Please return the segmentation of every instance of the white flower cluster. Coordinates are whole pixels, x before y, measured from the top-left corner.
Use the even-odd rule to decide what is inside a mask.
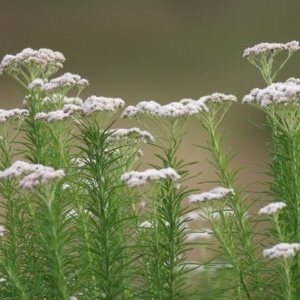
[[[219,102],[217,103],[226,102],[235,102],[237,101],[237,97],[233,95],[228,95],[221,93],[213,93],[213,94],[201,97],[198,101],[202,101],[203,103],[210,102]]]
[[[145,114],[151,116],[159,118],[171,118],[186,117],[194,115],[202,111],[206,111],[208,110],[202,100],[183,99],[178,102],[173,102],[165,105],[161,105],[154,101],[143,101],[139,102],[136,106],[129,106],[125,109],[121,115],[122,118],[134,118],[138,116],[145,115]]]
[[[300,79],[293,78],[289,78],[289,79],[282,83],[274,83],[262,89],[256,88],[251,91],[248,95],[244,96],[242,102],[245,103],[253,103],[253,102],[262,107],[266,107],[272,104],[279,103],[288,104],[299,100],[300,96]]]
[[[161,105],[153,100],[149,101],[143,101],[139,102],[136,106],[129,106],[125,109],[121,115],[122,118],[133,118],[144,115],[147,115],[158,118],[172,118],[189,117],[197,114],[203,111],[208,111],[208,107],[206,106],[206,102],[210,102],[237,101],[236,97],[233,95],[226,95],[222,93],[213,93],[213,94],[206,96],[199,98],[201,99],[195,100],[186,98],[181,100],[178,102],[172,102],[165,105]]]
[[[38,50],[34,50],[30,48],[26,48],[19,53],[15,55],[5,55],[0,65],[0,74],[8,74],[17,70],[23,66],[30,65],[34,64],[42,67],[46,69],[47,67],[52,66],[57,69],[62,68],[65,58],[62,53],[48,49],[42,48]]]
[[[258,214],[273,215],[277,213],[280,210],[286,207],[287,206],[286,203],[282,202],[273,202],[275,203],[271,203],[265,206],[258,211]]]
[[[137,186],[141,186],[145,185],[148,181],[158,181],[164,179],[171,179],[175,181],[179,179],[180,179],[180,177],[174,169],[169,167],[170,168],[159,169],[161,170],[153,169],[148,169],[146,170],[141,172],[137,171],[133,171],[126,173],[121,176],[121,180],[122,182],[126,182],[129,186],[133,187]]]
[[[203,202],[207,200],[215,200],[223,198],[227,195],[229,194],[233,195],[235,194],[233,189],[232,188],[216,187],[207,192],[199,193],[201,194],[190,195],[188,198],[189,202],[192,203],[199,202]]]
[[[265,249],[263,251],[263,256],[271,259],[278,258],[287,258],[294,257],[296,254],[300,249],[300,243],[279,243],[271,248]]]
[[[244,50],[243,57],[255,56],[264,54],[270,52],[286,50],[292,52],[300,50],[299,42],[297,41],[290,41],[292,42],[284,43],[261,43],[249,48],[248,48]]]
[[[110,134],[107,140],[109,142],[119,141],[122,140],[129,140],[138,141],[144,143],[154,142],[155,138],[147,131],[143,131],[138,128],[135,127],[127,129],[123,128],[117,129],[113,129],[109,131]]]
[[[82,76],[75,74],[70,73],[66,73],[58,77],[54,78],[49,81],[38,78],[32,81],[28,86],[29,89],[37,89],[41,90],[45,92],[53,92],[58,90],[67,88],[69,89],[75,86],[82,88],[88,85],[89,85],[89,81],[80,77]]]
[[[62,110],[57,110],[55,111],[51,111],[46,113],[44,112],[37,113],[34,118],[36,120],[45,120],[48,122],[50,122],[62,120],[67,118],[70,117],[70,113],[67,113]]]
[[[20,187],[23,189],[31,189],[36,186],[46,184],[50,181],[55,179],[59,179],[65,176],[64,171],[59,169],[60,170],[55,170],[51,167],[44,166],[39,164],[32,164],[27,162],[21,161],[16,161],[8,168],[0,172],[0,179],[9,178],[13,178],[17,177],[24,176],[20,183]]]
[[[29,111],[26,109],[17,109],[18,108],[14,109],[6,110],[0,109],[0,123],[2,123],[9,119],[13,119],[12,118],[16,119],[25,118],[28,116],[29,116]]]
[[[86,100],[83,104],[83,114],[88,115],[90,115],[95,112],[100,111],[114,111],[118,109],[118,108],[122,108],[125,104],[125,103],[122,99],[118,98],[103,97],[95,96],[93,95],[86,99]]]
[[[36,169],[29,174],[24,177],[23,178],[20,182],[19,184],[20,188],[21,188],[25,190],[29,190],[37,186],[41,185],[45,185],[54,180],[60,179],[64,177],[66,175],[65,174],[64,170],[60,169],[56,170],[54,168],[45,166],[39,165]]]
[[[188,242],[191,242],[195,240],[202,239],[208,239],[212,238],[213,232],[211,229],[206,228],[204,229],[192,232],[187,233],[186,236],[185,240]]]

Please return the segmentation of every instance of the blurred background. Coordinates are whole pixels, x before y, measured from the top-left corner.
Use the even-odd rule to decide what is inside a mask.
[[[67,60],[62,71],[76,73],[89,80],[91,85],[84,91],[83,99],[91,94],[124,98],[128,106],[143,100],[154,100],[161,103],[166,103],[186,98],[197,98],[215,92],[220,92],[237,95],[239,102],[230,109],[223,126],[227,133],[225,140],[226,150],[237,154],[232,165],[246,167],[240,174],[240,180],[243,185],[263,180],[263,175],[258,173],[263,169],[257,165],[268,161],[269,150],[266,146],[269,136],[269,132],[252,124],[262,125],[265,121],[262,112],[240,103],[242,97],[255,87],[263,87],[264,83],[258,71],[242,57],[244,49],[260,42],[287,42],[293,40],[300,40],[300,0],[253,0],[249,1],[231,0],[136,0],[120,1],[86,0],[42,1],[38,0],[16,1],[2,0],[0,4],[0,58],[7,54],[16,54],[24,48],[48,48],[62,52]],[[199,163],[194,171],[203,172],[198,181],[211,179],[214,172],[207,166],[205,154],[190,144],[203,144],[206,139],[195,121],[189,124],[187,141],[181,149],[182,156]],[[11,78],[0,77],[0,96],[2,108],[20,107],[23,99],[19,85]],[[279,76],[278,81],[294,76],[300,76],[300,54],[296,53]],[[134,122],[122,122],[128,126],[137,126]]]

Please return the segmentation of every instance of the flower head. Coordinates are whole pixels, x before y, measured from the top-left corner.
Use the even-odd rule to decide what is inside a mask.
[[[14,109],[6,110],[0,109],[0,123],[2,123],[8,120],[9,119],[23,119],[29,116],[29,111],[26,109],[19,109],[18,108]]]
[[[62,179],[65,175],[64,170],[60,169],[56,170],[51,167],[44,166],[40,165],[33,171],[22,179],[19,184],[20,188],[26,190],[30,190],[37,186],[41,185],[45,185],[54,180]]]
[[[138,142],[145,143],[154,142],[155,140],[153,136],[147,131],[143,131],[138,128],[135,127],[127,129],[123,128],[117,129],[113,129],[108,131],[110,134],[107,140],[108,142],[121,141],[128,141],[132,140]]]
[[[283,43],[260,43],[252,47],[248,48],[244,50],[243,57],[255,56],[259,56],[268,53],[274,52],[278,52],[283,50],[287,50],[291,52],[297,51],[300,50],[299,42],[297,41],[291,41],[293,42]]]
[[[141,186],[145,185],[148,181],[157,181],[165,179],[171,179],[174,181],[178,180],[180,177],[174,169],[170,168],[167,168],[163,169],[159,169],[161,170],[153,169],[149,169],[141,172],[137,171],[133,171],[126,173],[121,176],[121,181],[126,182],[129,186],[133,187],[137,186]]]
[[[114,111],[124,106],[126,104],[125,103],[122,99],[118,98],[101,97],[95,96],[91,96],[85,100],[82,107],[84,109],[82,110],[84,115],[90,115],[98,111]]]
[[[136,106],[129,106],[125,109],[121,115],[122,118],[134,118],[139,116],[146,115],[151,116],[157,118],[173,118],[188,117],[198,113],[204,110],[206,112],[207,108],[202,101],[197,101],[190,99],[183,99],[178,102],[172,102],[165,105],[161,105],[153,100],[149,101],[143,101],[139,102]]]
[[[38,50],[34,50],[30,48],[26,48],[19,53],[15,55],[5,55],[0,65],[0,74],[8,75],[17,72],[22,68],[26,68],[28,69],[32,68],[39,69],[40,73],[45,72],[53,73],[63,66],[63,62],[66,60],[62,53],[55,51],[49,50],[51,49],[42,48]]]
[[[279,243],[271,248],[265,249],[263,251],[263,256],[271,259],[278,258],[285,258],[294,257],[296,254],[300,249],[300,243]]]
[[[219,103],[226,102],[236,102],[237,100],[236,96],[230,94],[228,95],[221,93],[213,93],[213,94],[201,97],[198,101],[203,102],[201,103],[205,104],[208,102],[215,102]]]
[[[23,161],[15,161],[10,167],[2,171],[0,171],[0,178],[9,178],[18,177],[22,175],[25,175],[33,171],[39,167],[41,165],[33,164]]]
[[[188,199],[189,199],[189,202],[202,202],[208,200],[215,200],[223,198],[227,195],[229,194],[234,195],[234,191],[232,188],[216,187],[207,192],[199,193],[201,194],[190,195]]]
[[[47,113],[43,112],[37,113],[34,118],[36,120],[46,120],[47,122],[51,122],[65,119],[66,118],[70,117],[70,113],[66,112],[62,110],[59,110],[55,111],[51,111]]]
[[[258,214],[272,215],[276,214],[279,211],[287,206],[286,203],[282,202],[275,202],[265,206],[259,210]]]
[[[298,101],[300,97],[300,79],[290,78],[284,82],[280,82],[271,84],[265,88],[261,89],[257,88],[253,89],[250,93],[243,98],[242,103],[254,103],[262,107],[267,107],[272,104],[276,104],[280,103],[285,104],[294,103]]]

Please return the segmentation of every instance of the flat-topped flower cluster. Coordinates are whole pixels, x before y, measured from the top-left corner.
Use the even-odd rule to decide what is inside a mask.
[[[298,41],[290,41],[292,42],[284,43],[260,43],[252,47],[250,47],[244,50],[244,51],[243,57],[255,56],[259,56],[266,53],[271,53],[280,51],[285,50],[289,50],[287,51],[294,52],[300,50],[300,46]]]

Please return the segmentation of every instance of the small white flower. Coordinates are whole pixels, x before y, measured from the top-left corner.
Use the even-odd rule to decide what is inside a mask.
[[[300,243],[279,243],[271,248],[265,249],[263,251],[263,256],[271,259],[278,258],[287,258],[295,256],[296,254],[300,249]]]
[[[201,194],[190,195],[188,199],[189,199],[189,202],[202,202],[208,200],[215,200],[223,198],[227,195],[229,194],[233,195],[235,194],[233,189],[231,188],[217,187],[207,192],[199,193]]]
[[[273,215],[277,213],[280,210],[286,207],[287,206],[286,203],[282,202],[273,202],[275,203],[271,203],[265,206],[258,211],[258,214]]]
[[[4,236],[6,231],[6,228],[2,225],[0,225],[0,237]]]
[[[152,228],[153,226],[154,225],[150,222],[148,221],[144,221],[138,226],[141,228]]]

